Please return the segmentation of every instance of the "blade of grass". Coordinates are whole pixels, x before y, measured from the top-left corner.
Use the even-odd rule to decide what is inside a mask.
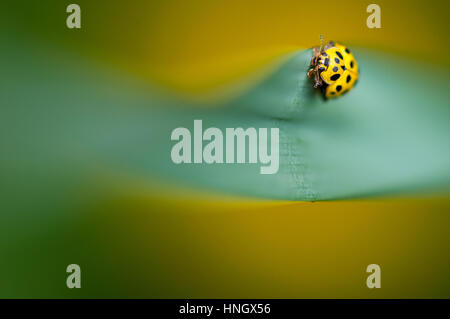
[[[34,51],[18,46],[1,49],[2,60],[10,62],[5,67],[1,85],[7,101],[2,108],[2,129],[8,138],[2,145],[5,155],[2,160],[6,178],[4,183],[26,176],[32,176],[39,187],[52,178],[56,184],[68,184],[75,178],[80,184],[87,183],[81,176],[91,179],[106,172],[151,180],[158,178],[186,186],[223,191],[239,195],[298,200],[320,200],[447,187],[450,180],[449,122],[450,118],[448,76],[445,72],[428,77],[428,70],[364,50],[354,50],[363,71],[356,89],[340,99],[325,101],[313,91],[305,75],[311,55],[310,50],[294,53],[276,70],[240,96],[218,103],[220,107],[200,108],[192,102],[164,94],[134,80],[63,55],[49,58],[54,53]],[[178,126],[192,129],[194,119],[202,119],[204,128],[213,126],[224,130],[228,127],[278,127],[280,131],[280,169],[276,175],[259,175],[260,164],[176,165],[170,160],[170,150],[174,143],[170,141],[171,131]]]

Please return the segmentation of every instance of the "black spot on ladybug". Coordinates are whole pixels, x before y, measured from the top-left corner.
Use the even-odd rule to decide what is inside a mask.
[[[346,69],[346,67],[345,66],[341,66],[341,67],[344,72]]]
[[[319,73],[323,72],[325,69],[324,67],[320,67],[319,69]]]
[[[336,72],[338,71],[338,67],[336,65],[334,68],[333,66],[333,71]]]
[[[342,54],[338,51],[336,51],[336,53],[340,59],[344,59],[343,58]]]
[[[339,80],[340,74],[335,74],[333,75],[329,78],[333,81],[336,81],[338,78]]]
[[[350,63],[350,67],[353,68],[354,67],[354,63],[353,59]]]
[[[325,58],[324,65],[328,67],[329,65],[329,59],[327,58]]]
[[[335,95],[335,92],[333,91],[329,93],[332,95]]]
[[[336,88],[336,91],[339,92],[342,90],[342,86],[340,85],[339,84]]]
[[[322,56],[325,57],[328,55],[326,53],[322,53]]]
[[[346,79],[346,81],[348,84],[351,80],[351,76],[349,74]]]
[[[340,62],[341,61],[337,58],[335,58],[335,61],[338,65]]]
[[[348,54],[351,52],[348,48],[345,48],[345,52]]]

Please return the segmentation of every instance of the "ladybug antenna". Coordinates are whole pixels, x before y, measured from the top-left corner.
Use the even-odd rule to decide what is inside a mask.
[[[321,42],[320,48],[320,52],[322,52],[323,48],[323,37],[321,33],[320,38],[320,44]]]

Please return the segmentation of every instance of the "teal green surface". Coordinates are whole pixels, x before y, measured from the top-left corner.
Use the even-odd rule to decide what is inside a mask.
[[[35,182],[43,192],[43,181],[69,185],[73,181],[83,182],[83,174],[95,180],[96,167],[142,178],[164,178],[177,183],[241,195],[294,200],[322,200],[407,191],[447,188],[450,181],[450,150],[448,146],[450,135],[449,81],[447,73],[436,71],[430,76],[426,68],[363,50],[354,50],[363,71],[355,89],[340,99],[326,101],[312,89],[306,76],[311,54],[309,50],[292,54],[279,68],[244,93],[208,108],[196,106],[192,101],[176,98],[148,85],[104,69],[100,69],[69,55],[46,55],[45,49],[39,50],[18,44],[1,49],[3,65],[2,90],[2,171],[4,185],[19,183],[18,187],[29,187]],[[178,126],[193,129],[193,119],[202,119],[204,128],[215,126],[223,130],[227,127],[276,127],[280,129],[280,170],[274,175],[259,175],[260,164],[173,164],[169,153],[175,142],[170,141],[171,131]],[[23,193],[18,188],[14,194]]]

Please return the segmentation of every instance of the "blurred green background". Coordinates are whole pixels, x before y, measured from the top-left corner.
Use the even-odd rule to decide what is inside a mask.
[[[450,134],[448,40],[448,2],[378,1],[382,9],[382,29],[367,29],[365,1],[322,2],[320,11],[314,2],[298,1],[226,1],[150,1],[77,1],[82,10],[82,29],[72,31],[65,26],[67,1],[23,2],[3,1],[1,11],[1,104],[0,125],[1,133],[0,297],[238,298],[362,298],[449,297],[449,207],[450,157],[448,145]],[[259,176],[259,165],[177,166],[170,161],[170,130],[180,126],[190,127],[194,119],[203,118],[205,127],[280,127],[280,172],[272,176]],[[309,48],[318,44],[319,34],[351,46],[361,67],[361,78],[356,88],[341,99],[326,102],[313,92],[305,75],[311,55]],[[370,291],[365,285],[367,264],[379,263],[382,270],[382,289]],[[82,289],[68,289],[65,285],[67,264],[78,263],[82,270]],[[342,201],[300,202],[282,200],[314,201],[346,199]],[[363,196],[377,198],[354,200]]]

